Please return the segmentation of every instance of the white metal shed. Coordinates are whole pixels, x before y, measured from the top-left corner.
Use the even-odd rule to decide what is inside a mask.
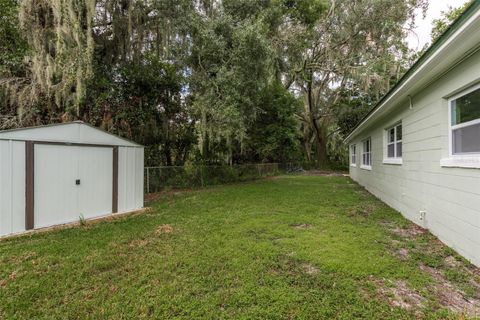
[[[82,122],[78,121],[69,123],[0,131],[0,236],[61,224],[77,221],[82,217],[87,219],[136,210],[143,207],[143,187],[144,153],[143,146],[91,126]]]

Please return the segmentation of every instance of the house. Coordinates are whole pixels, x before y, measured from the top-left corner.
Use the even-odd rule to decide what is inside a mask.
[[[8,235],[36,229],[119,213],[132,211],[143,207],[143,183],[144,153],[143,146],[111,134],[81,122],[73,122],[46,126],[0,131],[0,236]]]
[[[480,1],[474,1],[470,6],[420,58],[400,80],[358,124],[346,138],[350,154],[350,176],[383,201],[417,224],[428,229],[441,240],[476,265],[480,267]]]

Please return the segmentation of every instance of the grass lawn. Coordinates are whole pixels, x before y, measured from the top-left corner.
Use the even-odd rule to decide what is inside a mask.
[[[237,185],[221,186],[193,192],[171,192],[160,197],[146,213],[64,230],[36,234],[0,241],[0,318],[38,319],[43,318],[71,319],[100,318],[122,319],[147,318],[216,319],[221,318],[256,319],[353,319],[457,318],[463,310],[472,316],[480,297],[479,272],[429,234],[407,222],[401,215],[380,202],[346,177],[283,176],[276,178]]]

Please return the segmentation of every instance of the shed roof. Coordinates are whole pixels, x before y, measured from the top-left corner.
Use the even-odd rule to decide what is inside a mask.
[[[108,145],[121,146],[142,147],[141,145],[129,140],[110,133],[81,121],[73,121],[75,122],[62,123],[31,127],[0,131],[0,140],[38,141],[47,142],[61,142],[68,143],[89,144]]]
[[[389,112],[403,103],[408,103],[408,100],[449,71],[460,62],[469,57],[480,49],[480,8],[480,0],[474,0],[461,16],[454,21],[447,29],[420,57],[404,75],[391,90],[388,91],[372,109],[354,128],[344,140],[348,142],[364,130],[368,128],[377,120]]]

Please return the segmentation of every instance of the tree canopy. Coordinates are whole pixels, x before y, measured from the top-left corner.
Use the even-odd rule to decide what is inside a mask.
[[[431,31],[431,35],[432,41],[436,40],[462,13],[466,10],[473,0],[465,1],[464,5],[455,8],[451,6],[446,10],[441,12],[441,16],[438,18],[433,20],[433,27]]]
[[[180,165],[190,162],[230,164],[248,162],[289,161],[345,161],[345,152],[341,138],[372,105],[403,73],[412,59],[405,42],[406,32],[414,22],[414,9],[427,7],[427,0],[370,0],[360,1],[338,0],[69,0],[5,0],[0,6],[3,14],[0,37],[1,128],[35,125],[79,119],[142,143],[147,147],[147,164],[164,165]]]

